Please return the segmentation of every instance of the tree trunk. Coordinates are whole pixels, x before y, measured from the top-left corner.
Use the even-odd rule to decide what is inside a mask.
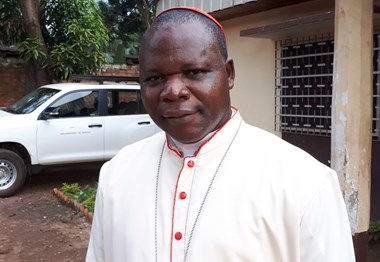
[[[150,17],[149,6],[147,2],[147,0],[142,0],[142,10],[141,10],[142,12],[143,20],[146,26],[146,28],[149,28],[150,26]]]
[[[48,56],[48,50],[45,43],[42,33],[40,21],[40,4],[38,0],[19,0],[20,7],[25,31],[28,38],[37,39],[41,40],[41,48],[44,53]],[[28,74],[25,88],[25,92],[27,93],[36,88],[42,85],[52,82],[52,79],[47,70],[42,68],[36,61],[30,61],[27,66],[28,68]]]

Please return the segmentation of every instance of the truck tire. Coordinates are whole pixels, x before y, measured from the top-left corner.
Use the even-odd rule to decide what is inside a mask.
[[[17,154],[9,150],[5,149],[0,149],[0,197],[6,197],[14,195],[23,185],[25,181],[27,172],[26,167],[21,157]]]

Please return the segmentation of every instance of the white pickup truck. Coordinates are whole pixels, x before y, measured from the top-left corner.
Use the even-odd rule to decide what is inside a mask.
[[[27,175],[35,172],[35,167],[101,161],[105,161],[111,158],[124,146],[154,134],[160,130],[146,113],[141,101],[139,85],[115,84],[105,85],[77,83],[67,83],[63,84],[53,84],[40,87],[8,107],[0,109],[0,197],[10,196],[16,193],[23,185]]]

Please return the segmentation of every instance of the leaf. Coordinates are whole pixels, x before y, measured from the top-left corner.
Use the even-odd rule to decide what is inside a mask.
[[[88,186],[84,188],[79,186],[78,183],[69,184],[65,183],[63,183],[61,189],[62,193],[68,197],[75,200],[84,206],[90,211],[93,212],[95,204],[95,200],[97,189],[97,185],[93,187]]]

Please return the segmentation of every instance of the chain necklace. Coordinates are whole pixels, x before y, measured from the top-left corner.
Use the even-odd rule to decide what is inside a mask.
[[[198,212],[191,230],[189,238],[186,246],[184,258],[184,262],[186,262],[192,238],[197,224],[204,206],[215,179],[224,160],[240,129],[242,123],[241,119],[239,125],[233,137],[224,154],[215,171],[211,181],[204,196],[200,207]],[[165,142],[164,142],[159,159],[156,178],[155,199],[155,262],[158,262],[158,193],[159,183],[161,164],[165,147]]]

